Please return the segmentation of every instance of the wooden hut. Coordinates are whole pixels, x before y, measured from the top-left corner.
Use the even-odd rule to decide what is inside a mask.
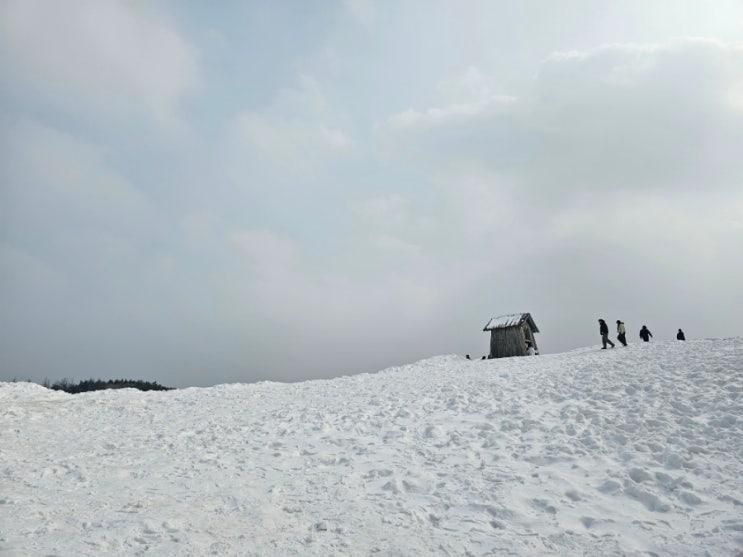
[[[482,330],[491,332],[490,351],[489,358],[496,358],[528,355],[529,343],[534,349],[535,353],[539,353],[534,334],[539,331],[530,313],[517,313],[498,316],[491,319]]]

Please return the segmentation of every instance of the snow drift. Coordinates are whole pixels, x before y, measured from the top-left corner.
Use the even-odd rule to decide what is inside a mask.
[[[455,356],[438,357],[372,374],[293,384],[228,385],[168,392],[110,391],[69,395],[30,384],[0,384],[0,552],[8,555],[195,554],[288,555],[556,554],[625,555],[734,555],[743,548],[743,338],[633,345],[611,350],[586,349],[558,355],[471,362]]]

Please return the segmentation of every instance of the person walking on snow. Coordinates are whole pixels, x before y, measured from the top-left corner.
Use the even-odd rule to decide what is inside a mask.
[[[621,342],[623,346],[627,346],[626,335],[626,331],[624,323],[620,320],[616,320],[617,328],[617,332],[618,334],[617,339]]]
[[[645,342],[649,342],[649,338],[653,337],[652,333],[647,329],[646,325],[643,325],[639,335],[642,339]]]
[[[609,331],[608,327],[606,323],[603,319],[599,319],[601,339],[602,339],[602,349],[607,349],[607,342],[613,348],[615,347],[614,343],[608,338]]]
[[[676,335],[677,340],[685,341],[686,340],[684,332],[683,333],[682,329],[678,329],[677,337]]]

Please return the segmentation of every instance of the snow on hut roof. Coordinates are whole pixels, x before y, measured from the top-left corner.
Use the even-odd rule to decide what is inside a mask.
[[[507,314],[492,318],[486,325],[483,330],[486,331],[495,329],[519,326],[528,320],[530,328],[534,332],[539,332],[539,331],[530,313],[517,313],[513,314]]]

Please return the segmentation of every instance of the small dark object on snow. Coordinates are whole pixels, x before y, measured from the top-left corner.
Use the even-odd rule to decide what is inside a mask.
[[[471,358],[469,354],[468,354],[465,356],[467,360],[471,360]]]
[[[682,329],[678,329],[678,332],[676,336],[677,340],[685,341],[686,340],[685,335]]]
[[[649,330],[646,326],[647,325],[643,325],[639,335],[642,339],[644,342],[648,342],[649,338],[653,337],[652,333]]]

